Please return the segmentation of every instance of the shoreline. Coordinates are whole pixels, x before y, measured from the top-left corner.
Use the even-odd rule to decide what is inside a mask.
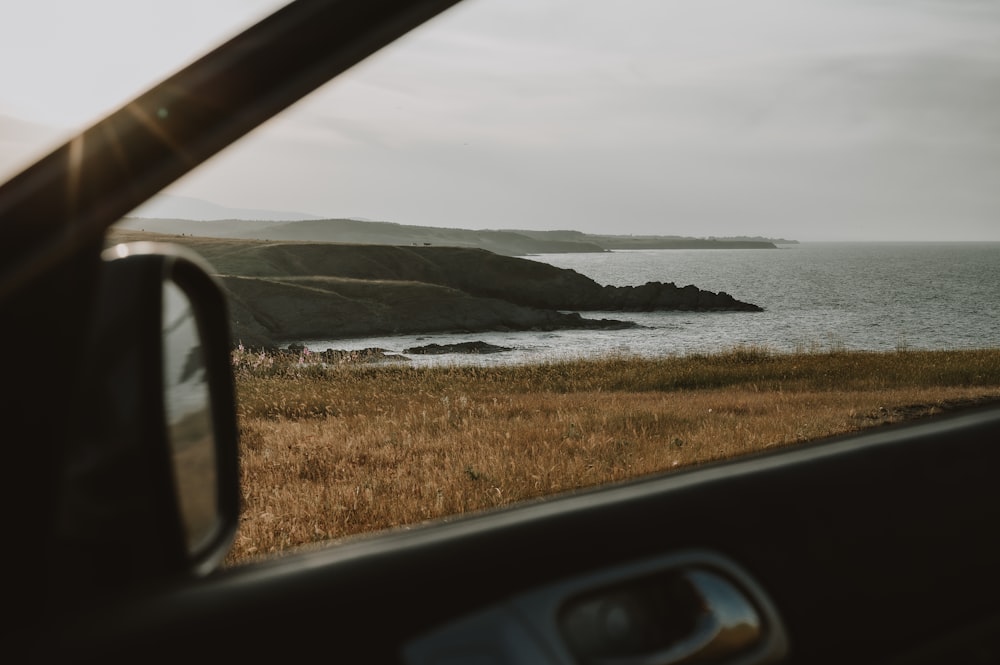
[[[431,341],[398,351],[378,345],[349,348],[311,348],[309,343],[295,342],[280,346],[259,346],[236,344],[231,348],[231,356],[236,367],[254,364],[253,358],[266,361],[269,366],[283,363],[300,367],[328,367],[354,364],[405,363],[409,366],[427,368],[458,368],[469,365],[466,360],[491,360],[517,350],[477,339],[470,339],[460,342],[441,344]],[[813,359],[819,357],[864,359],[899,356],[903,358],[960,356],[970,354],[1000,354],[1000,346],[964,349],[913,349],[875,350],[847,349],[807,349],[783,350],[751,345],[738,345],[714,350],[652,356],[613,352],[601,355],[579,356],[551,356],[523,362],[490,362],[488,368],[517,370],[522,368],[583,363],[597,364],[611,362],[646,363],[650,365],[699,359],[711,361],[723,358],[742,363],[770,361],[781,362],[796,358]]]

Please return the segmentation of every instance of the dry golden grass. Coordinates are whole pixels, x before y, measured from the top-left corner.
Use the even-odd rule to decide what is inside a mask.
[[[237,354],[236,367],[242,442],[243,516],[229,563],[246,561],[310,543],[431,520],[740,455],[926,415],[971,402],[1000,400],[1000,351],[774,354],[762,349],[736,349],[721,354],[646,360],[626,358],[493,368],[346,364],[323,365],[303,359]]]

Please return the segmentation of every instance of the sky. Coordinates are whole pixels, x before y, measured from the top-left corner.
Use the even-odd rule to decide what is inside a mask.
[[[1000,240],[1000,3],[983,0],[467,0],[356,67],[171,187],[169,192],[222,205],[457,228],[568,229],[597,233],[709,236],[759,235],[804,240]],[[268,8],[266,0],[177,0],[165,4],[145,0],[40,0],[0,12],[0,174],[9,172],[46,142],[112,108]]]

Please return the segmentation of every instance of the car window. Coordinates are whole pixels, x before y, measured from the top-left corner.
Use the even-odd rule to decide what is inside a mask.
[[[78,131],[227,38],[284,4],[275,0],[230,0],[208,3],[104,0],[79,4],[62,0],[44,0],[30,3],[7,4],[0,8],[0,78],[5,82],[0,93],[0,175],[4,180]]]
[[[356,67],[137,210],[119,227],[118,239],[164,232],[202,252],[216,267],[231,299],[243,456],[244,517],[231,560],[235,562],[367,531],[394,528],[757,453],[1000,399],[1000,341],[991,312],[1000,298],[1000,199],[996,185],[1000,130],[993,111],[1000,86],[1000,10],[980,3],[728,2],[594,2],[469,0]]]

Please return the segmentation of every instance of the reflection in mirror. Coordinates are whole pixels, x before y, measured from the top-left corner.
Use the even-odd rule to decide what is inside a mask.
[[[179,506],[189,554],[193,555],[208,544],[220,525],[218,506],[215,448],[209,390],[200,337],[188,297],[175,283],[166,280],[163,287],[163,372],[167,433]]]

